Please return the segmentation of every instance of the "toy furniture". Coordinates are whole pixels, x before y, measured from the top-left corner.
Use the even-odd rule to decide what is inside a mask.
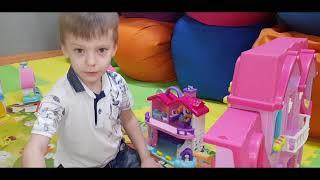
[[[6,106],[4,100],[4,96],[1,84],[1,80],[0,83],[0,117],[2,117],[6,115]]]
[[[152,103],[151,112],[147,112],[145,115],[145,121],[148,127],[148,143],[151,154],[171,165],[175,167],[196,167],[197,163],[195,152],[201,152],[203,149],[203,138],[205,127],[205,116],[209,111],[208,107],[200,100],[196,98],[197,90],[190,86],[181,91],[176,87],[170,87],[164,92],[160,91],[159,93],[147,98]],[[172,91],[176,91],[177,96],[171,92]]]
[[[315,59],[314,50],[308,49],[308,43],[306,38],[278,38],[261,46],[242,52],[236,63],[234,74],[232,82],[231,92],[227,99],[230,105],[227,110],[208,131],[204,138],[204,142],[216,145],[216,156],[215,167],[299,167],[301,163],[301,159],[303,151],[303,146],[308,138],[309,130],[309,122],[312,105],[311,99],[312,82],[316,75]]]

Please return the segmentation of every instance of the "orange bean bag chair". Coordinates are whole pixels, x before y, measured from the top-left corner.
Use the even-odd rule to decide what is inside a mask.
[[[120,17],[119,30],[118,49],[115,56],[116,62],[122,71],[128,76],[137,80],[151,82],[167,82],[174,81],[176,78],[173,63],[171,56],[171,40],[174,24],[167,22],[163,22],[142,18],[128,18]]]
[[[263,44],[272,40],[273,39],[280,37],[300,37],[307,38],[308,40],[309,48],[314,49],[316,52],[316,65],[318,69],[319,72],[320,68],[320,36],[309,35],[293,31],[283,31],[285,30],[279,27],[275,27],[273,28],[267,28],[262,30],[258,38],[254,44],[253,47],[255,47]],[[312,93],[312,110],[310,126],[310,137],[320,137],[320,75],[317,75],[315,79],[314,78]]]

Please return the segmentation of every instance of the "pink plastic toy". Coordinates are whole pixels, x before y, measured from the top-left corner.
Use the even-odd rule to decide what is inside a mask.
[[[22,89],[33,89],[35,86],[35,80],[33,71],[29,68],[27,67],[27,63],[21,63],[20,66],[21,66],[20,71],[20,84]]]
[[[201,152],[203,149],[203,139],[205,124],[205,114],[209,112],[209,110],[202,101],[197,98],[196,97],[197,90],[190,86],[184,89],[184,93],[182,93],[178,87],[170,87],[164,92],[160,91],[158,94],[148,97],[148,101],[152,101],[152,109],[151,116],[149,112],[146,113],[145,121],[148,126],[148,139],[149,149],[153,155],[159,158],[174,167],[196,167],[196,158],[194,152],[196,151]],[[177,93],[177,96],[170,91],[173,90]]]
[[[42,96],[39,90],[36,86],[36,81],[32,69],[28,67],[26,62],[22,62],[24,63],[20,63],[20,71],[19,69],[20,75],[20,83],[23,94],[23,102],[24,104],[28,104],[38,102],[41,100]]]
[[[111,65],[107,67],[107,71],[114,72],[115,72],[115,70],[113,66]]]
[[[308,138],[311,103],[310,99],[313,79],[316,75],[315,57],[314,50],[308,49],[307,39],[301,38],[278,38],[266,44],[244,52],[240,56],[237,61],[232,82],[231,92],[227,99],[230,104],[227,110],[208,131],[204,138],[205,142],[216,145],[216,156],[215,167],[299,167],[301,163],[301,159],[303,151],[303,146]]]

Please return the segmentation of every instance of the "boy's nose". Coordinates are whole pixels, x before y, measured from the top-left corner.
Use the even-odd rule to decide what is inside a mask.
[[[96,60],[94,54],[90,53],[90,55],[89,53],[86,59],[86,62],[88,66],[95,66],[96,62]]]

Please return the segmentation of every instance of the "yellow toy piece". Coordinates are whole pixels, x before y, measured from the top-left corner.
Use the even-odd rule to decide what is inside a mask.
[[[2,117],[6,116],[6,107],[4,103],[5,102],[0,102],[0,117]]]
[[[304,99],[304,106],[307,108],[305,109],[309,109],[310,103],[310,101],[306,99]]]
[[[284,136],[280,136],[280,137],[274,140],[273,149],[273,151],[278,152],[280,152],[285,144],[286,144],[286,138]]]
[[[169,161],[173,160],[172,159],[172,157],[167,155],[166,157],[165,155],[165,159]]]
[[[230,82],[228,89],[229,94],[231,91],[232,86],[232,82]]]
[[[156,154],[159,156],[163,156],[163,153],[161,151],[157,151]]]
[[[228,95],[223,98],[223,103],[228,104],[229,105],[228,101],[227,97],[228,99]],[[231,81],[228,88],[228,92],[231,93],[232,83]]]
[[[223,99],[223,103],[228,104],[227,97],[229,96],[225,96]]]
[[[162,165],[166,168],[173,168],[173,166],[169,164]]]
[[[197,164],[196,167],[199,168],[208,168],[212,167],[212,164],[214,156],[209,154],[203,153],[205,152],[194,151],[193,153],[197,160]]]

